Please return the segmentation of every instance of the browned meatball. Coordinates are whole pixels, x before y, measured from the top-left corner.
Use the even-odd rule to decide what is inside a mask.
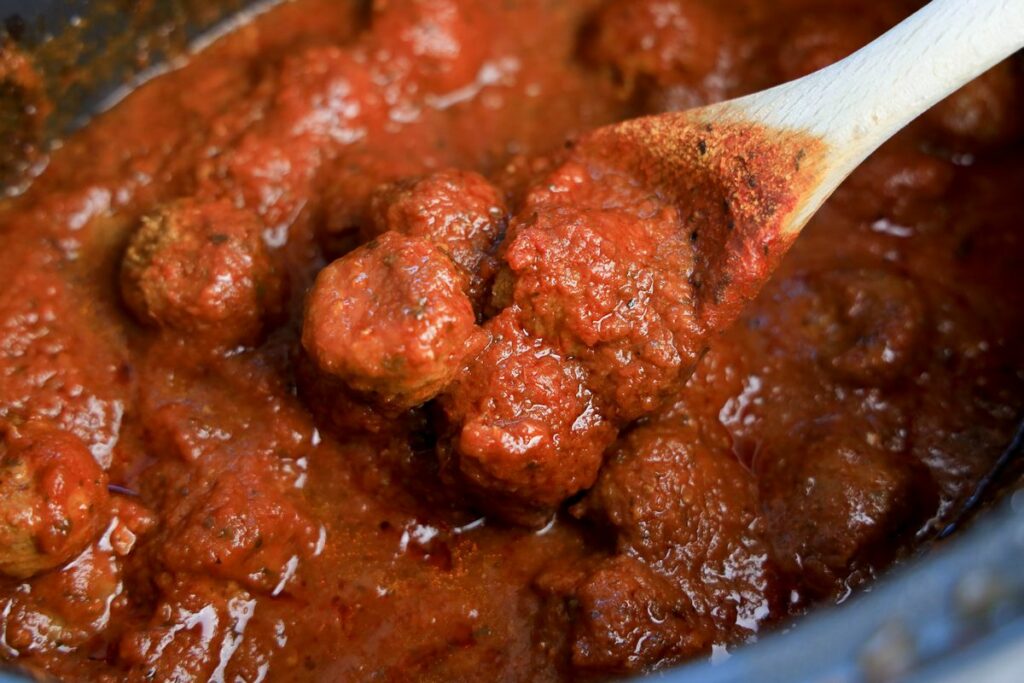
[[[768,549],[757,524],[757,491],[755,479],[732,455],[730,437],[712,421],[683,417],[638,427],[614,446],[594,488],[572,512],[604,523],[615,531],[617,553],[638,558],[671,580],[672,585],[686,596],[709,631],[704,641],[741,642],[758,631],[761,622],[771,617],[779,597],[773,570],[766,559]]]
[[[86,548],[101,531],[109,515],[109,499],[106,476],[84,444],[72,434],[40,423],[32,422],[19,426],[7,426],[0,449],[0,573],[16,578],[25,578],[56,567],[74,558]]]
[[[482,507],[506,519],[528,525],[542,525],[561,501],[592,484],[599,469],[603,450],[614,437],[609,425],[601,416],[585,386],[585,371],[578,362],[568,360],[544,340],[529,336],[518,323],[518,310],[508,309],[485,325],[493,338],[489,347],[467,366],[449,392],[442,399],[442,405],[456,433],[441,454],[443,465],[467,487]]]
[[[320,198],[316,190],[326,165],[341,151],[364,139],[386,118],[384,102],[368,66],[346,49],[335,45],[315,45],[291,53],[282,60],[279,71],[271,71],[260,87],[273,90],[273,98],[267,107],[256,115],[258,122],[247,129],[237,142],[197,168],[203,196],[226,197],[256,214],[275,240],[285,241],[290,233],[290,226],[306,211],[316,211]],[[252,117],[251,103],[243,102],[243,117]]]
[[[542,595],[553,597],[548,606],[558,611],[563,630],[567,629],[572,667],[586,671],[629,673],[642,670],[656,663],[664,664],[700,654],[711,646],[710,633],[702,625],[687,596],[637,558],[621,555],[597,562],[595,566],[562,571],[547,572],[538,579],[537,586]]]
[[[1012,59],[998,65],[967,84],[932,108],[925,116],[928,121],[937,126],[956,147],[971,148],[983,148],[1010,142],[1022,132],[1021,120],[1019,113],[1024,103],[1024,81]]]
[[[885,386],[907,376],[920,365],[927,329],[927,307],[915,282],[901,273],[882,268],[840,269],[797,276],[787,281],[783,289],[785,296],[784,306],[779,307],[780,325],[771,327],[779,343],[796,355],[801,355],[817,362],[839,380],[854,385]]]
[[[261,224],[252,214],[225,201],[201,202],[193,200],[183,200],[167,205],[143,219],[132,237],[122,262],[121,287],[125,302],[140,320],[178,333],[195,335],[215,343],[228,344],[251,342],[259,336],[266,318],[276,310],[281,300],[281,281],[276,273],[261,235]]]
[[[452,0],[374,0],[370,31],[368,38],[371,54],[387,64],[390,70],[407,73],[413,78],[419,90],[428,95],[444,94],[473,83],[483,65],[489,48],[487,16],[477,3]]]
[[[96,642],[111,621],[126,615],[124,558],[134,552],[139,540],[156,522],[152,514],[140,505],[124,497],[112,496],[110,502],[109,523],[88,547],[62,566],[32,578],[30,590],[17,590],[6,596],[0,626],[7,648],[5,654],[25,658],[46,654],[66,653]]]
[[[419,405],[433,398],[451,382],[465,358],[479,349],[486,337],[475,324],[473,308],[464,291],[466,282],[463,272],[449,257],[424,239],[389,232],[329,265],[318,276],[307,300],[302,339],[304,348],[322,372],[338,378],[355,391],[372,398],[381,405],[399,410]]]
[[[585,48],[588,55],[594,62],[613,67],[630,91],[639,81],[648,81],[661,87],[684,83],[696,83],[715,70],[731,42],[731,35],[722,17],[704,0],[613,0],[598,13],[594,22],[592,35]]]
[[[812,591],[826,594],[839,589],[858,560],[873,560],[872,554],[893,545],[893,537],[908,530],[908,522],[915,518],[915,509],[934,510],[934,505],[924,504],[915,492],[928,489],[915,484],[916,470],[897,455],[869,445],[858,435],[833,434],[819,439],[808,439],[806,449],[795,449],[758,466],[763,507],[775,557],[783,569],[805,582]]]
[[[587,194],[566,201],[581,200],[578,206],[543,206],[523,213],[512,226],[515,232],[504,255],[513,276],[512,298],[522,310],[522,326],[533,334],[546,339],[567,356],[578,358],[588,369],[587,384],[608,416],[624,422],[635,419],[655,408],[674,385],[693,367],[700,349],[693,346],[701,335],[694,309],[695,292],[687,276],[693,271],[693,245],[677,210],[636,188],[614,189],[612,182],[584,179],[581,186],[594,185]]]
[[[449,169],[383,186],[371,198],[371,214],[370,235],[376,235],[390,230],[430,240],[452,257],[469,274],[469,291],[471,298],[479,306],[485,294],[486,286],[496,267],[493,252],[504,230],[506,214],[505,203],[498,189],[477,173]]]
[[[166,527],[160,537],[160,561],[169,570],[216,577],[236,582],[252,590],[278,595],[292,588],[288,565],[298,559],[305,560],[316,554],[320,530],[294,497],[295,486],[284,473],[281,459],[267,455],[248,453],[218,460],[208,459],[203,470],[196,470],[165,513]]]

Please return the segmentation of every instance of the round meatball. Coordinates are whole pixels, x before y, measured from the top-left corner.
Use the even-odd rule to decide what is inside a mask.
[[[636,558],[666,573],[714,634],[708,640],[734,642],[750,638],[777,602],[778,590],[770,567],[763,561],[768,549],[758,530],[755,480],[732,452],[732,439],[716,421],[690,412],[689,416],[641,425],[619,440],[609,453],[595,486],[572,511],[614,531],[617,554]]]
[[[325,169],[340,151],[373,136],[387,118],[383,100],[370,69],[347,50],[334,46],[316,45],[290,54],[282,62],[279,72],[270,74],[259,87],[273,89],[273,99],[257,116],[257,121],[232,145],[199,167],[201,190],[215,197],[226,196],[256,213],[269,234],[279,241],[286,241],[291,226],[307,211],[315,214],[320,197],[317,190]],[[253,117],[246,102],[244,116]]]
[[[528,331],[549,341],[566,355],[581,360],[589,372],[588,384],[607,414],[625,423],[652,411],[692,368],[700,352],[701,332],[694,310],[695,291],[686,276],[693,270],[693,246],[676,210],[653,201],[624,209],[544,208],[530,214],[526,220],[517,221],[515,237],[509,242],[505,257],[514,278],[512,298],[523,311],[522,323]]]
[[[872,562],[875,553],[891,548],[895,536],[911,530],[909,522],[921,516],[916,511],[934,510],[934,504],[927,504],[927,486],[916,480],[916,469],[893,453],[869,445],[857,434],[831,434],[823,438],[807,439],[806,449],[797,447],[775,458],[763,457],[758,467],[762,504],[776,561],[786,571],[806,582],[813,592],[826,593],[838,589],[859,560]]]
[[[339,378],[352,389],[387,407],[401,410],[421,404],[436,396],[451,381],[467,356],[480,348],[485,338],[476,324],[472,306],[464,291],[466,282],[463,272],[449,257],[424,239],[388,232],[328,266],[318,276],[307,300],[302,339],[304,348],[322,372]]]
[[[483,509],[508,521],[529,526],[542,526],[562,501],[593,484],[601,464],[602,453],[615,434],[596,406],[591,392],[583,385],[587,374],[579,363],[566,358],[544,340],[529,336],[519,324],[514,306],[486,324],[493,341],[466,369],[441,401],[454,433],[441,450],[442,467],[467,489]]]
[[[320,530],[294,495],[295,487],[283,471],[281,459],[267,454],[246,453],[239,456],[205,461],[205,469],[194,471],[165,513],[165,525],[159,537],[160,559],[163,566],[171,571],[215,577],[240,584],[251,590],[277,595],[292,588],[288,564],[315,556]]]
[[[956,147],[989,147],[1010,142],[1021,133],[1021,118],[1019,114],[1024,103],[1024,84],[1012,60],[1000,64],[970,82],[939,103],[926,114],[925,118],[946,135]]]
[[[632,673],[700,654],[709,648],[715,634],[695,611],[687,595],[639,559],[626,555],[618,555],[598,561],[594,566],[559,568],[545,572],[537,579],[536,588],[547,599],[546,608],[560,614],[559,631],[567,633],[572,667],[585,671]]]
[[[374,0],[370,38],[372,51],[389,69],[405,71],[411,75],[419,89],[426,94],[443,94],[465,86],[473,82],[484,63],[491,42],[487,37],[489,29],[486,15],[480,11],[487,3],[470,3],[453,0]]]
[[[478,173],[449,169],[418,178],[408,179],[380,187],[371,200],[371,234],[379,234],[390,230],[430,240],[451,256],[452,260],[465,269],[469,276],[471,298],[478,303],[483,299],[487,283],[496,268],[492,253],[504,230],[506,210],[504,201],[499,191]]]
[[[261,235],[261,224],[252,214],[225,201],[200,202],[193,200],[183,200],[165,206],[144,218],[132,237],[122,262],[121,287],[124,301],[141,321],[180,333],[185,333],[227,345],[254,341],[262,331],[266,318],[280,306],[281,284]]]
[[[82,441],[68,432],[39,423],[31,422],[18,427],[8,426],[0,450],[0,574],[22,579],[59,566],[79,555],[100,533],[109,515],[109,498],[106,476]]]
[[[786,282],[782,289],[785,300],[779,325],[771,328],[778,331],[778,342],[796,355],[814,359],[834,377],[851,385],[886,386],[906,376],[918,367],[927,327],[927,308],[919,288],[911,279],[885,269],[864,268],[822,272],[798,276]]]
[[[681,83],[696,83],[715,70],[724,51],[730,42],[730,36],[723,20],[704,0],[614,0],[603,8],[595,18],[591,40],[586,47],[587,54],[594,62],[612,67],[630,90],[641,79],[662,87]]]

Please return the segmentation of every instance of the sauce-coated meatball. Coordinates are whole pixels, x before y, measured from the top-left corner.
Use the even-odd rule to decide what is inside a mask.
[[[697,82],[715,69],[730,38],[722,18],[703,0],[615,0],[603,8],[595,20],[593,35],[585,50],[593,61],[613,67],[628,87],[643,78],[663,87],[683,82]]]
[[[418,88],[428,94],[443,94],[465,86],[473,82],[484,62],[488,51],[486,16],[471,2],[457,2],[453,0],[374,0],[369,38],[371,55],[387,63],[390,70],[410,73]]]
[[[568,632],[572,666],[587,671],[613,671],[624,674],[641,670],[655,662],[676,660],[706,651],[710,643],[710,636],[686,595],[638,559],[627,555],[618,555],[603,560],[594,566],[544,574],[537,580],[537,589],[548,599],[548,606],[563,612],[559,630]]]
[[[31,422],[18,427],[8,426],[0,451],[0,573],[15,578],[26,578],[58,566],[74,558],[86,548],[101,530],[109,514],[109,499],[106,476],[82,441],[71,434],[39,423]]]
[[[442,465],[467,487],[482,508],[510,521],[531,526],[541,526],[564,499],[591,485],[596,477],[604,450],[615,434],[594,404],[594,397],[585,385],[586,373],[580,363],[562,356],[552,345],[523,331],[513,306],[485,325],[493,337],[490,346],[468,365],[441,402],[455,432],[448,447],[441,452]]]
[[[514,236],[508,242],[505,257],[514,278],[511,297],[522,310],[521,322],[527,331],[549,341],[565,355],[579,359],[589,371],[588,384],[606,414],[624,421],[634,420],[655,408],[669,390],[692,369],[700,349],[693,341],[701,336],[694,309],[696,294],[687,276],[694,269],[693,243],[678,210],[628,182],[616,188],[607,176],[599,183],[570,163],[552,181],[565,183],[567,200],[559,193],[531,198],[535,210],[522,212],[513,223]],[[580,206],[558,205],[576,200]]]
[[[524,310],[524,325],[531,331],[554,342],[567,353],[583,360],[591,371],[590,383],[611,412],[632,420],[653,408],[685,368],[692,367],[696,354],[683,340],[694,325],[688,311],[692,297],[688,282],[680,277],[691,261],[688,241],[669,220],[669,229],[661,230],[660,220],[642,221],[627,213],[615,211],[579,211],[568,209],[539,215],[536,222],[524,228],[508,250],[507,259],[516,277],[514,297]]]
[[[779,342],[792,352],[816,361],[836,379],[848,384],[867,386],[887,386],[908,375],[920,365],[928,327],[927,309],[917,284],[897,271],[879,268],[864,269],[839,269],[796,277],[786,283],[785,333],[779,335]]]
[[[833,434],[781,455],[765,466],[759,466],[761,497],[775,558],[783,569],[802,579],[812,591],[827,593],[835,588],[834,582],[844,581],[857,560],[874,560],[871,554],[883,551],[888,539],[915,528],[910,522],[920,517],[915,511],[933,509],[914,493],[927,489],[914,483],[915,469],[898,455],[869,445],[854,436]]]
[[[452,169],[447,169],[423,177],[404,180],[378,188],[371,201],[371,234],[379,234],[390,230],[430,240],[443,250],[469,274],[471,299],[478,303],[484,296],[487,283],[495,268],[492,253],[504,229],[506,210],[504,201],[498,189],[477,173]]]
[[[262,238],[260,223],[250,212],[237,209],[226,201],[203,202],[184,200],[167,205],[144,219],[132,237],[122,263],[121,288],[125,302],[140,320],[159,327],[225,344],[251,342],[259,336],[266,318],[279,306],[281,285]]]
[[[433,398],[452,380],[466,356],[479,349],[485,337],[476,324],[472,306],[464,291],[467,280],[459,267],[444,252],[422,239],[389,232],[329,265],[318,276],[308,298],[303,329],[303,347],[322,371],[343,380],[350,388],[387,407],[402,409],[413,407]]]
[[[238,583],[251,590],[278,595],[292,588],[288,564],[298,559],[305,560],[316,554],[319,530],[294,494],[295,487],[284,472],[282,460],[271,456],[244,454],[218,460],[208,459],[205,471],[196,470],[181,489],[187,492],[177,497],[165,513],[166,527],[160,534],[162,564],[172,571],[217,577]]]
[[[690,417],[638,426],[611,449],[596,485],[572,512],[598,521],[614,531],[617,554],[638,558],[667,577],[705,621],[702,628],[708,631],[705,642],[742,641],[757,631],[777,597],[771,569],[765,562],[766,543],[762,540],[757,522],[756,481],[730,451],[730,437],[714,424]]]

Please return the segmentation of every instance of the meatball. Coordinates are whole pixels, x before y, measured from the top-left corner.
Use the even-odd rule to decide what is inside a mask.
[[[290,590],[296,563],[316,555],[321,531],[288,491],[293,488],[282,473],[282,461],[273,457],[253,454],[240,454],[207,464],[207,471],[197,471],[182,489],[188,492],[176,500],[166,512],[167,528],[160,539],[160,559],[165,567],[174,571],[212,576],[236,582],[251,590],[277,595]]]
[[[722,17],[704,0],[612,0],[595,16],[591,38],[584,48],[590,59],[596,63],[612,67],[630,91],[638,82],[647,81],[662,87],[683,83],[695,84],[714,71],[731,41],[730,33]]]
[[[490,346],[462,371],[457,381],[442,398],[442,406],[455,433],[441,451],[442,466],[471,492],[481,507],[505,519],[535,527],[546,522],[555,508],[566,498],[590,486],[596,478],[604,449],[614,436],[609,424],[602,418],[585,383],[585,371],[579,363],[565,358],[546,341],[528,335],[518,323],[518,310],[508,309],[485,325],[492,338]]]
[[[1024,83],[1013,61],[1009,60],[999,64],[967,84],[939,103],[926,114],[925,118],[939,129],[957,147],[970,148],[984,148],[1012,142],[1021,132],[1021,119],[1019,113],[1024,103]]]
[[[368,67],[342,47],[317,45],[287,56],[276,73],[270,73],[262,87],[273,89],[274,95],[266,110],[258,114],[258,121],[229,150],[200,166],[199,173],[203,196],[226,196],[257,214],[267,229],[280,241],[287,239],[291,226],[302,213],[315,206],[319,199],[316,189],[325,167],[340,151],[364,140],[375,132],[386,118],[384,103]]]
[[[694,310],[695,293],[687,277],[693,268],[693,246],[675,208],[653,200],[622,208],[545,207],[528,213],[512,227],[516,232],[504,255],[514,279],[512,298],[522,310],[521,322],[530,333],[548,340],[565,355],[579,359],[589,371],[588,384],[608,416],[623,422],[638,418],[656,407],[693,366],[701,350],[693,345],[701,336]]]
[[[124,301],[140,320],[177,333],[193,335],[214,343],[226,345],[251,342],[258,338],[267,318],[277,311],[281,301],[281,284],[262,238],[260,223],[250,212],[237,209],[225,201],[201,202],[193,200],[183,200],[167,205],[145,218],[132,236],[122,262],[121,288]]]
[[[757,632],[761,622],[770,617],[779,597],[773,569],[766,561],[768,547],[759,530],[756,481],[731,452],[731,438],[712,420],[697,421],[692,415],[637,427],[613,448],[594,488],[572,511],[614,529],[617,554],[636,558],[670,579],[673,586],[684,594],[710,632],[706,640],[740,642]]]
[[[369,39],[371,53],[385,63],[389,69],[410,74],[419,90],[427,95],[447,93],[472,83],[483,65],[490,45],[487,35],[490,30],[486,15],[482,10],[487,3],[461,2],[454,0],[374,0]]]
[[[770,327],[778,342],[796,355],[815,360],[836,379],[851,385],[884,387],[910,375],[920,364],[927,331],[927,307],[917,284],[906,275],[881,268],[862,268],[810,273],[790,279],[783,286],[785,305],[780,310],[783,320]]]
[[[99,535],[109,516],[109,499],[106,476],[83,442],[70,433],[34,421],[20,426],[8,426],[0,450],[0,497],[4,501],[0,513],[0,574],[23,579],[64,564],[78,555]]]
[[[463,362],[483,345],[485,336],[475,324],[474,310],[464,291],[467,282],[460,268],[444,253],[425,240],[389,232],[329,265],[319,274],[308,298],[302,332],[302,345],[321,371],[340,379],[353,390],[371,398],[383,406],[400,410],[420,405],[437,395],[451,382]]]
[[[128,604],[125,588],[124,558],[132,552],[139,538],[157,522],[143,506],[125,498],[113,496],[111,500],[110,522],[93,543],[64,566],[33,578],[30,590],[16,590],[10,594],[0,619],[0,630],[4,635],[3,641],[9,649],[5,654],[26,657],[46,653],[64,653],[93,644],[112,621],[122,619]]]
[[[620,555],[597,562],[595,566],[584,569],[549,571],[539,577],[537,587],[542,595],[549,596],[549,606],[562,613],[562,623],[567,622],[572,666],[585,671],[628,673],[642,671],[649,667],[695,656],[711,647],[710,634],[694,611],[689,599],[669,582],[636,558]]]
[[[469,295],[478,307],[486,294],[486,287],[496,268],[493,252],[504,231],[506,210],[504,201],[498,189],[477,173],[448,169],[418,178],[408,179],[380,187],[371,198],[371,235],[392,231],[429,240],[446,252],[469,274]]]
[[[765,454],[757,467],[763,507],[775,558],[784,570],[804,581],[812,592],[824,594],[839,591],[858,560],[874,561],[873,554],[893,546],[893,538],[909,530],[916,510],[935,510],[918,492],[928,488],[915,481],[916,470],[893,453],[869,445],[855,434],[833,434],[822,438],[807,439],[805,448],[797,446],[773,458]]]

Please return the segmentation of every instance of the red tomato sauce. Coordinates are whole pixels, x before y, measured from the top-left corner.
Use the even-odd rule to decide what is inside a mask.
[[[779,265],[768,248],[716,271],[707,264],[766,214],[685,183],[668,192],[577,146],[595,128],[635,116],[677,110],[744,94],[808,73],[845,56],[914,10],[916,2],[705,0],[380,0],[370,3],[298,0],[268,11],[137,90],[63,143],[25,193],[0,205],[0,655],[13,666],[75,680],[319,680],[556,681],[636,674],[743,645],[819,603],[841,602],[887,567],[920,549],[953,519],[1009,442],[1024,409],[1024,288],[1014,284],[1024,264],[1024,75],[1019,58],[1002,63],[929,111],[865,162],[822,208]],[[734,285],[751,297],[777,265],[755,299],[742,309],[719,294]],[[756,163],[739,184],[752,190],[767,177]],[[693,139],[698,156],[720,138]]]

